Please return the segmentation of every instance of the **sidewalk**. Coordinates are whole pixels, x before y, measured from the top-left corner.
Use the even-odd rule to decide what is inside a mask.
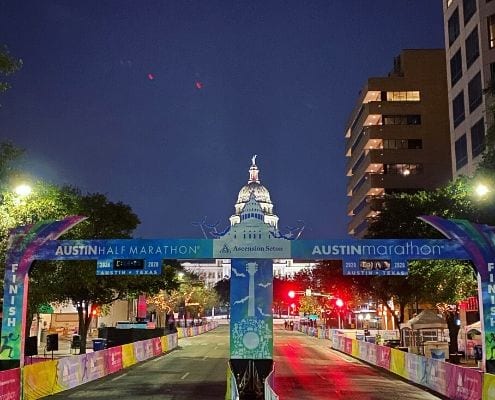
[[[65,337],[58,337],[58,351],[46,351],[46,343],[41,342],[38,348],[38,354],[31,356],[25,356],[25,365],[33,364],[39,362],[48,360],[61,358],[79,354],[79,347],[71,349],[71,340]],[[86,344],[86,353],[90,353],[93,352],[93,339],[97,338],[88,338]]]

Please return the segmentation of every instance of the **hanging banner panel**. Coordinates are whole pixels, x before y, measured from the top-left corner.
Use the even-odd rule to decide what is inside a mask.
[[[36,259],[55,260],[113,260],[118,259],[151,260],[174,259],[208,259],[213,258],[213,247],[212,240],[204,239],[113,239],[109,240],[72,240],[50,241],[45,244],[36,254]]]
[[[470,258],[462,245],[456,241],[443,239],[355,239],[349,239],[345,240],[297,240],[291,241],[291,258],[305,260],[343,260],[343,274],[348,275],[407,275],[407,264],[409,260],[433,259],[437,260],[444,259],[455,259],[466,260]]]
[[[273,359],[273,323],[272,318],[273,282],[273,264],[272,260],[233,259],[230,288],[231,310],[230,333],[230,359]]]

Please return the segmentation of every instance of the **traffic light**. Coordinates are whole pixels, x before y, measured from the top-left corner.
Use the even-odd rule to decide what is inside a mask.
[[[93,317],[100,316],[101,312],[101,310],[100,306],[96,304],[92,304],[91,306],[91,310],[90,312]]]
[[[295,298],[295,291],[291,290],[288,292],[288,297],[292,299]]]
[[[342,299],[338,298],[337,298],[335,302],[336,306],[340,308],[343,307],[344,303]]]

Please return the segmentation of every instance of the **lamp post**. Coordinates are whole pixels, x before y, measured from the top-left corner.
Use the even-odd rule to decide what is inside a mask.
[[[26,184],[22,183],[24,184],[20,184],[14,188],[14,193],[21,198],[24,198],[28,196],[32,193],[32,188],[30,185]]]

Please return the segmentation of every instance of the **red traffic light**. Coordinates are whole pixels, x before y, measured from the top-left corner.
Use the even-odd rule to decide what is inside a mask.
[[[338,307],[342,307],[344,304],[343,300],[339,298],[337,298],[335,303]]]
[[[292,290],[288,292],[289,299],[290,298],[292,299],[295,298],[295,291]]]

